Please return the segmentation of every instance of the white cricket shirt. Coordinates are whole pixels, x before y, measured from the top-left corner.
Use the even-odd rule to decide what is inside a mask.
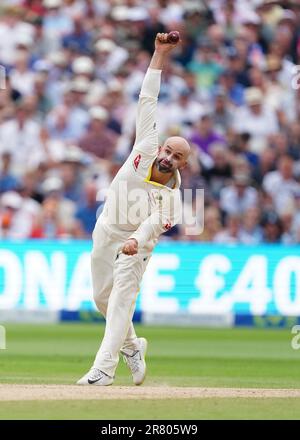
[[[98,220],[108,232],[124,238],[136,238],[140,249],[152,250],[160,235],[180,221],[182,209],[180,190],[180,174],[177,170],[174,177],[170,182],[168,187],[150,180],[152,166],[157,156],[159,146],[156,125],[156,110],[161,78],[161,70],[148,68],[142,86],[138,104],[136,123],[136,138],[132,152],[111,183],[103,211]]]

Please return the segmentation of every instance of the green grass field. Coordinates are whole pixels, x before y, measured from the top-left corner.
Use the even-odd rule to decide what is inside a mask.
[[[291,330],[243,329],[165,328],[136,326],[137,333],[146,337],[149,342],[147,361],[148,373],[144,386],[211,387],[250,388],[277,388],[300,389],[300,350],[296,351],[291,348]],[[196,419],[300,419],[300,398],[206,398],[150,400],[88,400],[52,401],[2,401],[0,396],[0,419],[97,419],[101,420],[120,419]],[[96,324],[21,325],[6,325],[7,339],[7,350],[0,350],[0,383],[13,384],[72,384],[89,369],[103,334],[104,326]],[[131,378],[126,366],[120,361],[114,386],[131,386]]]

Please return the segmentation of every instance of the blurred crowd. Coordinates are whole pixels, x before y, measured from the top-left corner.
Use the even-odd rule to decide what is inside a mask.
[[[163,236],[165,240],[192,240],[226,243],[258,244],[262,242],[292,244],[300,243],[300,0],[238,0],[2,0],[0,10],[0,108],[0,238],[90,238],[108,186],[131,150],[134,140],[136,106],[140,87],[154,47],[156,32],[181,31],[182,44],[174,50],[163,72],[158,111],[158,127],[162,142],[170,135],[181,135],[188,139],[192,147],[192,155],[182,174],[183,189],[192,188],[194,192],[193,208],[196,216],[204,215],[204,231],[195,234],[184,224],[173,228]],[[197,212],[197,189],[204,189],[204,212]]]

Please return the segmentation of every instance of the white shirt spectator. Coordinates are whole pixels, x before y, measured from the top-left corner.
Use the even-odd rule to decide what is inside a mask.
[[[296,194],[300,194],[300,185],[294,178],[284,179],[282,175],[279,171],[273,171],[266,174],[263,180],[262,185],[266,192],[270,194],[272,198],[277,212],[281,212],[285,206],[289,205],[294,198]]]
[[[179,127],[183,130],[182,134],[186,136],[190,135],[190,130],[187,130],[188,126],[193,124],[197,122],[205,112],[204,106],[198,102],[189,98],[189,99],[185,104],[180,103],[180,98],[171,105],[171,106],[167,103],[161,106],[161,119],[159,116],[158,120],[160,121],[159,127],[162,132],[166,132],[169,128],[174,127]]]
[[[74,0],[76,1],[71,2],[63,7],[63,13],[68,16],[72,19],[74,16],[84,14],[85,10],[85,2],[83,2],[79,0]]]
[[[48,115],[46,119],[46,122],[51,138],[70,142],[74,142],[78,140],[84,133],[87,127],[90,120],[89,114],[85,109],[78,106],[74,106],[70,108],[68,108],[62,105],[53,109]],[[63,122],[59,121],[63,118]]]
[[[109,75],[116,72],[128,58],[129,55],[127,50],[123,47],[117,45],[111,40],[107,38],[102,38],[95,43],[95,49],[98,54],[96,61],[96,69],[101,76]]]
[[[172,0],[168,2],[166,7],[162,9],[162,11],[160,15],[160,21],[166,25],[171,24],[175,22],[181,22],[183,19],[184,9],[182,4],[176,0]]]
[[[240,243],[248,245],[256,245],[261,243],[262,241],[262,231],[261,229],[258,225],[257,227],[250,231],[243,228],[240,230],[239,235],[239,239]]]
[[[8,191],[1,196],[0,203],[0,237],[3,237],[13,239],[25,239],[30,237],[35,217],[36,217],[40,209],[39,204],[33,200],[28,198],[24,199],[17,193],[13,191]],[[7,227],[3,227],[5,222]],[[8,207],[12,210],[7,211]]]
[[[127,97],[131,100],[133,100],[136,96],[136,100],[137,99],[143,80],[145,74],[146,73],[141,70],[137,70],[132,72],[126,80],[124,86],[124,92]]]
[[[265,147],[266,146],[267,136],[279,132],[279,127],[276,116],[274,111],[263,106],[260,114],[255,114],[246,106],[236,110],[233,116],[233,126],[236,132],[240,133],[247,132],[251,135],[250,146],[251,151],[260,154]]]
[[[216,234],[216,235],[213,240],[214,243],[223,244],[234,244],[239,242],[239,238],[238,237],[231,234],[228,230],[224,230]]]
[[[29,70],[22,72],[16,69],[13,69],[10,74],[10,78],[12,87],[18,91],[24,96],[33,95],[35,77],[34,73]]]
[[[244,188],[243,194],[239,194],[238,188],[234,185],[231,185],[222,189],[220,193],[220,206],[227,214],[234,215],[238,215],[242,214],[250,208],[255,207],[258,202],[258,197],[257,192],[255,188],[249,186]]]
[[[34,39],[34,27],[28,23],[22,22],[17,22],[16,24],[9,26],[8,23],[0,22],[0,63],[9,65],[13,65],[15,60],[16,54],[16,48],[17,44],[20,39],[20,36],[24,35],[30,39]]]
[[[251,18],[254,14],[253,9],[254,8],[249,0],[240,0],[235,2],[234,3],[234,8],[232,16],[232,21],[233,25],[238,26],[242,24],[246,18],[250,16]],[[223,26],[227,25],[226,24],[226,17],[223,9],[226,5],[226,2],[223,0],[211,0],[210,3],[210,8],[212,9],[214,17],[217,23]],[[257,16],[255,13],[255,19]]]
[[[39,163],[42,162],[45,157],[45,153],[40,142],[40,126],[36,121],[28,119],[25,121],[22,129],[15,118],[4,123],[0,127],[0,139],[1,151],[9,151],[12,156],[12,172],[18,176],[22,175],[27,171],[38,166]]]
[[[47,13],[44,19],[44,37],[45,41],[48,51],[52,51],[60,49],[60,40],[63,35],[70,33],[73,29],[73,25],[71,17],[67,15],[67,14],[63,9],[55,11],[47,12]]]

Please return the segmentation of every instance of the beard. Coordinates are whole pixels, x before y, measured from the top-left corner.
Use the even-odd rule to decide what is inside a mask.
[[[156,165],[159,171],[163,173],[171,173],[173,172],[173,168],[172,164],[167,163],[161,163],[165,160],[163,159],[157,159],[157,161]]]

